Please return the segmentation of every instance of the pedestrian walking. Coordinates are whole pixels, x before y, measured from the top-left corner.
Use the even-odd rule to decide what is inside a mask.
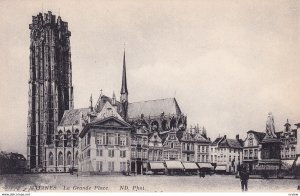
[[[204,179],[205,175],[205,172],[203,171],[199,171],[199,175],[200,179],[202,176]]]
[[[248,191],[248,186],[249,174],[246,167],[243,165],[241,168],[240,173],[241,187],[242,191]]]

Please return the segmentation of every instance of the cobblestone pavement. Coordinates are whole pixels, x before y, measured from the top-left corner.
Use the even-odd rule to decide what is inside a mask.
[[[27,174],[25,175],[8,175],[0,176],[0,190],[29,191],[42,191],[46,190],[61,191],[101,191],[105,192],[110,191],[127,191],[174,192],[236,192],[240,192],[240,180],[234,176],[218,175],[206,176],[205,178],[201,178],[198,176],[122,176],[79,176],[67,174]],[[249,182],[248,188],[250,192],[298,192],[297,188],[300,186],[300,179],[250,179]]]

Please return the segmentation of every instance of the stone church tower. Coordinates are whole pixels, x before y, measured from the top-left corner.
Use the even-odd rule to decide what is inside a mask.
[[[68,29],[68,23],[61,20],[60,15],[58,18],[50,12],[43,15],[40,13],[36,16],[32,16],[32,24],[29,25],[30,33],[30,67],[29,90],[29,105],[27,131],[28,135],[27,144],[27,152],[28,168],[40,170],[45,167],[45,146],[54,143],[54,132],[60,121],[65,110],[73,109],[73,97],[72,74],[71,54],[70,45],[70,39],[71,33]]]

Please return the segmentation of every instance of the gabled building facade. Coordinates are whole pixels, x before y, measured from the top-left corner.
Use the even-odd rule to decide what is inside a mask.
[[[149,159],[148,157],[149,162],[155,162],[157,161],[162,162],[164,160],[163,153],[163,141],[161,137],[157,131],[155,131],[149,135],[149,151],[148,149]]]
[[[149,142],[148,138],[149,132],[145,125],[139,124],[137,124],[131,134],[131,171],[138,174],[143,174],[141,173],[145,172],[148,161],[148,153],[149,149],[148,146],[149,146],[148,142]]]
[[[207,137],[206,132],[207,131],[203,131],[197,133],[193,136],[195,144],[195,162],[206,163],[211,163],[211,162],[210,149],[209,151],[210,145],[211,143],[210,138]]]
[[[181,144],[181,149],[182,155],[181,160],[185,162],[195,162],[195,141],[191,134],[189,132],[185,131],[181,133],[183,134],[182,135],[180,140]]]
[[[296,151],[297,147],[297,129],[293,129],[292,130],[291,125],[288,120],[287,121],[284,126],[285,127],[284,130],[276,133],[277,137],[280,139],[281,143],[281,159],[284,160],[295,160],[297,153]]]
[[[93,174],[118,173],[126,172],[129,170],[131,154],[130,152],[131,144],[131,132],[134,128],[126,122],[121,117],[109,102],[107,102],[101,111],[93,121],[86,125],[82,131],[79,135],[81,139],[80,146],[81,155],[80,162],[80,171],[83,173]]]
[[[243,164],[244,162],[247,166],[250,172],[251,173],[258,164],[258,162],[261,158],[261,152],[260,145],[262,141],[265,136],[265,133],[261,132],[258,132],[251,130],[247,132],[247,136],[244,142],[243,153]]]
[[[175,128],[172,128],[168,133],[166,138],[163,144],[163,152],[164,160],[174,160],[178,161],[181,160],[181,144],[179,140],[176,135],[176,131]]]
[[[212,144],[210,148],[211,148],[211,155],[213,156],[213,160],[212,162],[216,164],[216,170],[225,171],[231,173],[233,173],[237,171],[238,166],[242,163],[243,143],[239,138],[238,134],[235,139],[230,139],[225,135],[222,137],[218,137]]]

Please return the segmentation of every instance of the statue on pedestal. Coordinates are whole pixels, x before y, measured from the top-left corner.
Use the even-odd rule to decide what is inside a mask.
[[[266,123],[266,137],[271,138],[277,138],[276,134],[275,133],[274,119],[272,114],[271,111],[268,115],[268,117]]]

